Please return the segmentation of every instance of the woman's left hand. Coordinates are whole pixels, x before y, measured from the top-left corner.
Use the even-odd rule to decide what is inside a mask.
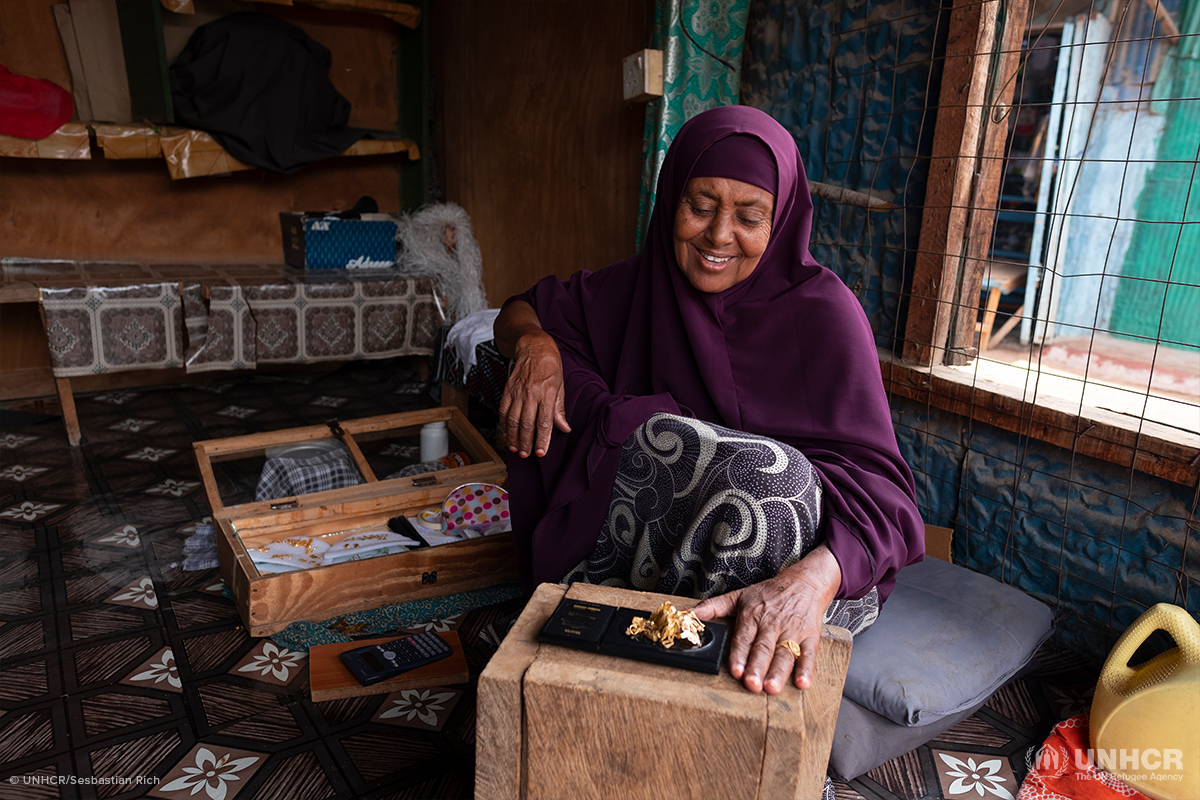
[[[764,691],[772,695],[779,694],[794,669],[794,683],[800,690],[811,687],[815,678],[816,654],[820,639],[824,614],[840,588],[842,571],[831,551],[822,542],[798,562],[771,579],[703,601],[694,607],[695,616],[704,621],[719,617],[733,617],[735,621],[728,662],[730,673],[752,692]],[[798,643],[801,651],[799,658],[778,643],[789,640]]]

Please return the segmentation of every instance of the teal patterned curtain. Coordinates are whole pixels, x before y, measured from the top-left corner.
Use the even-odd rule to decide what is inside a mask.
[[[664,96],[648,105],[645,124],[642,183],[636,248],[640,251],[653,206],[659,169],[671,142],[684,122],[705,109],[738,103],[742,53],[748,9],[750,0],[658,0],[656,5],[653,47],[664,51]]]

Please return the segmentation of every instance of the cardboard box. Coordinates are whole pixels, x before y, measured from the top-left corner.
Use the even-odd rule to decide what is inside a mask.
[[[280,217],[285,260],[291,266],[308,269],[390,268],[396,265],[396,249],[397,221],[386,214],[364,215],[363,219],[351,220],[316,214],[297,212],[281,212]]]
[[[852,643],[849,631],[827,626],[818,653],[816,684],[804,693],[789,683],[780,695],[752,694],[729,675],[725,662],[718,676],[538,643],[537,635],[563,597],[651,612],[667,599],[680,608],[694,606],[695,600],[598,586],[542,584],[478,680],[475,798],[819,798],[822,790]]]
[[[375,557],[284,572],[263,572],[253,561],[250,550],[291,538],[317,538],[332,543],[359,532],[385,529],[390,518],[416,515],[421,509],[440,505],[453,489],[467,483],[482,482],[503,485],[507,470],[502,460],[456,408],[437,408],[336,423],[342,434],[338,438],[328,424],[195,443],[194,450],[213,513],[220,570],[250,635],[267,636],[298,620],[321,621],[347,613],[420,598],[445,595],[502,583],[518,577],[511,533],[500,533]],[[261,472],[268,449],[332,443],[340,438],[363,479],[363,484],[259,501],[235,496],[242,488],[228,476],[238,468],[251,477]],[[375,476],[388,461],[377,454],[418,438],[422,424],[445,420],[451,433],[451,450],[465,452],[472,462],[465,466],[402,478],[380,479]],[[241,461],[216,471],[213,465],[228,461]]]

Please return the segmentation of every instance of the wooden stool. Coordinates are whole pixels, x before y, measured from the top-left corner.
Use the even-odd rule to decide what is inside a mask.
[[[827,626],[818,655],[816,686],[803,693],[789,683],[780,695],[752,694],[730,676],[723,662],[720,675],[709,675],[538,643],[537,635],[563,597],[651,612],[667,599],[680,608],[695,606],[696,600],[598,586],[542,584],[479,678],[475,798],[816,798],[820,798],[852,643],[848,631]]]
[[[999,304],[1000,297],[1026,285],[1028,266],[1023,264],[996,262],[991,262],[985,269],[981,288],[989,293],[981,323],[979,324],[980,336],[978,352],[982,353],[990,349],[994,320]],[[1011,330],[1020,319],[1025,309],[1022,304],[994,337],[999,341]]]

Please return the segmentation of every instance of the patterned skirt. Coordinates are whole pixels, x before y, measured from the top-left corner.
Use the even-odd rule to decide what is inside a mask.
[[[820,478],[806,457],[793,447],[766,438],[679,416],[658,413],[641,426],[624,442],[607,516],[593,550],[565,579],[704,599],[763,581],[798,561],[818,544],[822,491]],[[835,600],[825,614],[825,622],[848,629],[855,635],[869,628],[879,613],[878,593],[875,589],[859,600]]]

